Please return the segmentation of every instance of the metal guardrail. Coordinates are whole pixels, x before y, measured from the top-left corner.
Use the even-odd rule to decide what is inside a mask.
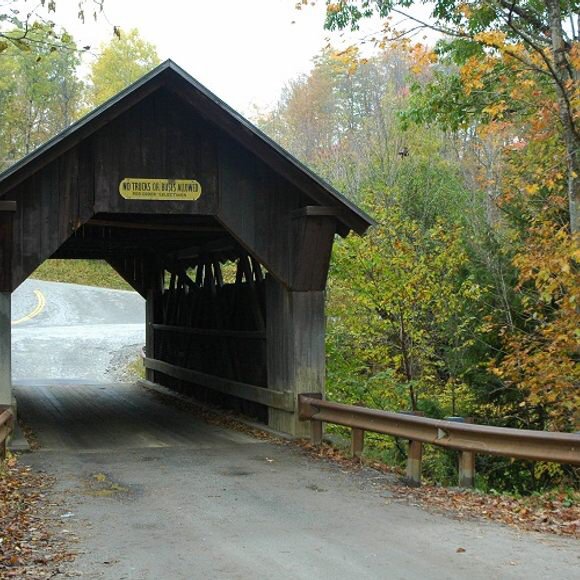
[[[0,461],[4,460],[6,456],[6,448],[7,440],[9,436],[13,429],[14,423],[14,416],[13,412],[10,407],[0,407]]]
[[[406,414],[390,412],[337,403],[320,399],[320,394],[301,394],[299,398],[299,419],[311,421],[312,442],[319,445],[322,441],[322,423],[331,423],[352,428],[352,454],[356,457],[362,453],[365,431],[389,435],[409,440],[409,451],[406,476],[411,484],[420,484],[421,474],[422,444],[427,443],[459,451],[459,486],[464,487],[473,487],[475,472],[475,453],[486,454],[538,461],[547,461],[565,464],[580,465],[580,434],[525,430],[487,426],[433,419]]]

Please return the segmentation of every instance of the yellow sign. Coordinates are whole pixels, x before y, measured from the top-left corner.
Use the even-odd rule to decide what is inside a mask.
[[[202,189],[200,184],[197,180],[175,179],[126,178],[119,183],[119,193],[123,198],[131,200],[180,201],[198,200],[202,193]]]

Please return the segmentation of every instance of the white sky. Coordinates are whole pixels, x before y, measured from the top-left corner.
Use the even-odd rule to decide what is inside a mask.
[[[111,40],[113,24],[125,29],[137,28],[144,39],[155,44],[162,60],[170,58],[203,84],[242,113],[251,113],[255,107],[262,109],[272,106],[277,100],[284,84],[301,73],[311,70],[312,59],[326,45],[326,39],[330,37],[335,47],[345,46],[367,34],[380,30],[379,21],[364,22],[364,30],[358,33],[330,34],[323,29],[325,2],[320,0],[313,6],[308,6],[299,11],[295,9],[296,0],[105,0],[105,13],[95,24],[90,17],[84,25],[78,22],[76,15],[77,0],[57,0],[57,13],[50,17],[71,32],[80,46],[91,45],[95,51],[101,42]],[[418,13],[424,15],[429,11],[421,6]],[[34,5],[35,0],[28,0],[27,6]]]

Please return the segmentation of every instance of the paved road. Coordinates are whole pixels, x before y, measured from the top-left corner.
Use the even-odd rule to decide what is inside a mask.
[[[35,280],[29,279],[18,288],[13,296],[12,304],[13,336],[12,340],[13,362],[13,378],[16,383],[70,381],[108,382],[112,380],[107,370],[120,351],[132,345],[136,351],[144,342],[144,302],[138,293]]]
[[[39,438],[42,448],[27,458],[33,466],[57,474],[59,498],[64,498],[65,527],[79,536],[80,555],[67,573],[81,572],[86,578],[157,580],[222,578],[227,579],[362,579],[466,579],[513,578],[565,580],[575,578],[580,553],[575,542],[533,534],[520,534],[499,525],[456,521],[393,502],[381,475],[371,471],[361,475],[352,475],[331,464],[311,460],[288,446],[271,444],[206,424],[187,412],[162,403],[155,394],[135,385],[85,385],[77,387],[51,385],[19,388],[19,408]]]
[[[534,534],[522,534],[498,525],[453,520],[391,501],[384,477],[371,471],[356,476],[328,463],[311,460],[289,446],[276,445],[206,424],[191,413],[163,402],[155,393],[134,385],[85,382],[75,385],[57,378],[90,367],[93,379],[104,379],[106,367],[116,349],[142,336],[134,318],[134,296],[32,282],[28,290],[39,288],[46,294],[46,312],[17,325],[16,351],[19,377],[40,376],[40,371],[53,373],[50,381],[24,381],[16,389],[20,413],[36,435],[42,447],[26,457],[26,463],[55,475],[57,483],[52,501],[62,506],[62,526],[78,536],[79,557],[65,572],[97,579],[180,580],[214,578],[223,579],[351,579],[465,579],[513,578],[566,580],[576,578],[580,562],[577,542]],[[13,317],[24,316],[35,303],[32,299]],[[105,297],[113,315],[102,312]],[[38,344],[48,352],[36,354]],[[98,313],[90,311],[98,303]]]

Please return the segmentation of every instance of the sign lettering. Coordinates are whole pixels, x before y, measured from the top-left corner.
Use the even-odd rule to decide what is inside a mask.
[[[202,195],[202,189],[200,184],[197,180],[178,179],[124,178],[119,185],[119,193],[124,199],[133,200],[168,201],[195,201]]]

